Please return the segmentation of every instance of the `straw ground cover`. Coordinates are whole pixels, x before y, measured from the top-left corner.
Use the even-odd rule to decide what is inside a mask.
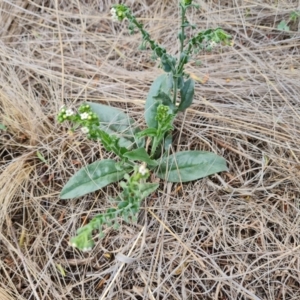
[[[277,31],[276,26],[297,9],[298,1],[202,1],[201,10],[188,16],[200,28],[220,26],[232,34],[235,43],[232,47],[198,55],[199,64],[191,62],[186,69],[197,82],[194,105],[176,119],[174,151],[192,149],[212,151],[227,158],[229,171],[189,184],[170,184],[160,181],[160,190],[145,201],[136,225],[123,222],[118,232],[108,228],[104,237],[91,252],[83,253],[68,246],[69,239],[82,224],[111,205],[109,199],[119,192],[117,184],[75,200],[60,200],[58,196],[63,185],[80,167],[100,158],[110,158],[101,145],[87,140],[81,132],[72,133],[56,122],[56,115],[63,104],[76,107],[86,100],[119,107],[128,113],[143,127],[143,106],[151,81],[157,77],[157,64],[149,59],[149,53],[138,51],[139,35],[129,36],[124,26],[112,22],[109,15],[111,1],[4,1],[0,3],[1,23],[0,36],[0,96],[1,122],[8,129],[1,132],[0,223],[0,296],[4,299],[255,299],[299,299],[300,293],[300,198],[300,150],[299,69],[300,59],[299,23],[289,24],[290,32]],[[143,20],[153,37],[175,54],[178,50],[175,37],[177,33],[177,1],[142,1],[125,1]]]

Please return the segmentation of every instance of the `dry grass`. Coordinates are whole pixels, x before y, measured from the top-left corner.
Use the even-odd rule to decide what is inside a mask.
[[[128,111],[139,123],[143,125],[143,104],[150,84],[157,75],[157,64],[149,59],[149,53],[137,51],[140,35],[129,36],[125,26],[112,23],[108,13],[112,1],[2,0],[0,4],[1,25],[0,32],[0,97],[1,121],[9,130],[1,132],[0,223],[0,299],[206,299],[221,300],[244,299],[292,300],[300,299],[300,99],[300,55],[299,24],[293,24],[290,32],[284,33],[275,29],[278,23],[297,8],[298,1],[247,1],[203,0],[201,14],[195,11],[189,15],[190,20],[202,28],[221,26],[235,37],[234,47],[199,55],[200,66],[190,62],[187,69],[198,81],[195,101],[191,109],[177,118],[175,150],[192,148],[210,150],[223,155],[227,160],[230,171],[182,186],[162,183],[159,193],[147,198],[136,225],[123,223],[119,231],[107,230],[107,236],[89,253],[81,253],[68,246],[69,238],[84,221],[111,205],[108,198],[118,190],[117,185],[79,199],[62,202],[58,196],[63,185],[80,167],[97,159],[108,156],[98,144],[87,140],[79,133],[69,134],[66,127],[57,124],[55,117],[62,104],[77,106],[86,100],[110,104]],[[176,1],[143,0],[132,1],[126,2],[142,18],[153,36],[166,46],[172,53],[176,53],[177,14]],[[37,158],[37,150],[46,158],[47,165]]]

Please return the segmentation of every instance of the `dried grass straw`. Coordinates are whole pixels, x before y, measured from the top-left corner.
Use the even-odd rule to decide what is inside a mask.
[[[60,201],[58,195],[63,185],[80,167],[97,159],[109,157],[99,144],[86,140],[80,132],[72,134],[56,122],[55,117],[63,103],[75,107],[87,100],[116,106],[129,112],[139,125],[143,126],[143,104],[150,84],[157,75],[157,63],[149,60],[149,52],[138,52],[139,34],[130,36],[124,24],[113,23],[109,16],[111,1],[43,1],[18,1],[2,0],[0,4],[1,27],[0,32],[0,121],[9,129],[0,133],[0,295],[4,299],[99,299],[111,283],[106,299],[290,299],[300,299],[300,180],[300,99],[300,61],[299,22],[291,23],[289,32],[277,31],[276,26],[282,19],[287,20],[291,12],[297,10],[298,1],[250,1],[201,1],[201,10],[189,13],[189,20],[200,28],[222,27],[233,35],[235,43],[233,47],[198,55],[201,65],[190,62],[187,71],[198,81],[195,101],[193,107],[177,118],[174,150],[194,149],[214,151],[227,159],[230,171],[182,186],[162,183],[160,192],[146,200],[136,225],[123,223],[119,231],[107,230],[106,236],[91,253],[81,253],[68,246],[69,238],[85,221],[110,206],[109,198],[120,189],[116,185],[79,199]],[[178,50],[175,37],[178,31],[176,1],[127,1],[126,3],[141,17],[152,35],[175,54]],[[136,259],[130,264],[126,264],[114,278],[119,262],[113,257],[118,253],[127,253],[136,240],[131,256]],[[47,160],[47,164],[37,158],[37,151]],[[136,239],[144,226],[143,239]]]

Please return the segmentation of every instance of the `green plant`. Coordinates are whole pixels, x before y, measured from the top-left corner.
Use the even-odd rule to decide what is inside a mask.
[[[6,126],[0,123],[0,130],[4,130],[5,131],[7,129]]]
[[[92,233],[95,229],[103,236],[103,225],[118,227],[118,219],[122,218],[126,221],[135,220],[143,199],[159,188],[159,184],[147,182],[151,173],[162,179],[172,182],[186,182],[199,179],[215,173],[227,170],[226,161],[222,158],[213,153],[202,151],[186,151],[168,155],[167,150],[172,141],[173,122],[178,112],[183,111],[191,105],[193,100],[195,83],[184,71],[184,67],[193,53],[203,50],[210,50],[220,43],[227,45],[230,41],[230,36],[220,28],[204,30],[188,39],[185,30],[189,27],[195,30],[195,26],[189,23],[186,17],[187,8],[198,7],[189,0],[182,0],[179,2],[181,13],[181,27],[178,36],[180,47],[179,57],[174,57],[167,53],[166,49],[152,40],[149,34],[133,15],[129,8],[124,5],[114,5],[111,11],[114,20],[119,21],[127,19],[129,23],[129,29],[132,34],[136,29],[141,33],[143,38],[141,48],[145,49],[149,46],[152,51],[152,59],[159,59],[161,67],[165,73],[152,82],[145,104],[145,120],[148,128],[141,130],[134,126],[134,121],[127,114],[115,108],[95,103],[85,103],[80,106],[77,114],[71,109],[62,108],[58,116],[58,122],[70,121],[75,124],[74,129],[80,127],[89,139],[100,140],[106,150],[114,153],[120,159],[117,161],[109,159],[94,162],[78,171],[66,184],[60,194],[61,199],[75,198],[97,190],[107,185],[121,180],[120,185],[122,192],[113,201],[114,207],[92,219],[90,223],[79,229],[76,236],[71,239],[71,244],[84,251],[92,248],[94,244]]]
[[[289,31],[290,29],[291,28],[287,25],[291,22],[296,22],[300,17],[300,11],[293,11],[290,15],[289,20],[287,22],[284,20],[283,20],[277,25],[277,29],[280,30],[285,31]]]

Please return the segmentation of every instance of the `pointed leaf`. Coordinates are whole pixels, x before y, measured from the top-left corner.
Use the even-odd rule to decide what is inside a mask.
[[[148,126],[148,127],[153,128],[157,128],[157,123],[156,118],[155,120],[158,105],[162,103],[154,98],[158,95],[160,91],[162,91],[168,94],[169,89],[168,86],[168,75],[166,74],[162,74],[154,80],[152,84],[148,93],[145,105],[145,119]]]
[[[153,137],[157,135],[157,129],[155,128],[147,128],[143,130],[138,133],[137,134],[138,137],[143,137],[147,136],[149,137]]]
[[[155,191],[159,186],[159,184],[155,183],[145,183],[140,185],[141,198],[143,199],[145,198]]]
[[[70,179],[61,191],[60,198],[65,199],[76,198],[97,190],[102,188],[111,183],[121,180],[127,172],[124,170],[120,171],[116,166],[116,161],[108,159],[106,160],[97,161],[81,169],[74,175]]]
[[[135,143],[139,147],[144,147],[144,140],[142,139],[139,140],[135,138],[135,134],[141,130],[133,124],[135,121],[122,111],[114,107],[109,106],[96,103],[87,102],[86,104],[90,105],[93,112],[99,117],[100,121],[100,128],[109,134],[112,134],[120,138],[119,143],[119,147],[131,148]]]
[[[126,157],[131,160],[136,161],[136,160],[145,162],[146,163],[151,166],[157,166],[158,164],[156,161],[152,160],[144,148],[138,148],[124,154],[124,157]]]
[[[189,79],[185,81],[183,88],[180,90],[181,100],[180,104],[178,108],[178,111],[182,111],[189,107],[192,103],[194,95],[194,91],[195,83],[193,79],[189,78]]]
[[[156,175],[160,178],[164,179],[170,182],[186,182],[191,181],[205,177],[219,172],[228,170],[226,164],[226,160],[223,158],[211,152],[201,151],[185,151],[183,152],[178,152],[168,157],[163,157],[160,162]]]

